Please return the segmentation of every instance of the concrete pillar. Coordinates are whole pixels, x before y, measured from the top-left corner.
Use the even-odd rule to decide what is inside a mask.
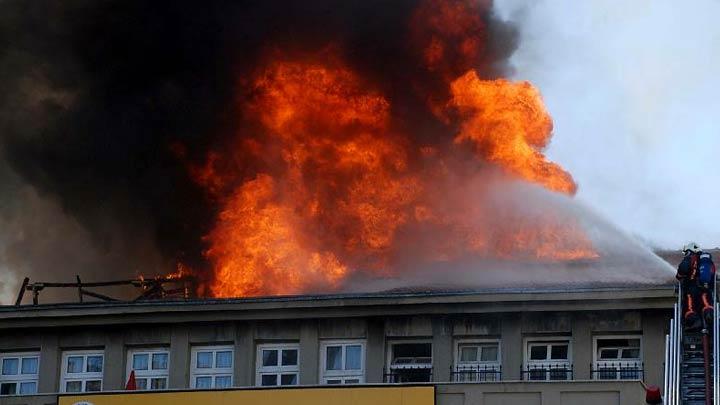
[[[367,321],[367,337],[366,360],[366,383],[383,383],[383,369],[385,365],[385,323],[383,319],[379,318],[369,318]]]
[[[522,379],[521,370],[524,349],[522,340],[521,317],[520,313],[501,314],[501,342],[502,348],[501,353],[502,375],[502,380],[518,380]]]
[[[255,347],[254,343],[255,327],[255,322],[244,322],[237,325],[236,338],[234,344],[234,386],[243,387],[254,385],[255,369]]]
[[[300,332],[300,357],[299,361],[300,369],[300,385],[318,384],[319,350],[318,324],[317,320],[305,320],[301,323]]]
[[[432,319],[432,351],[433,373],[432,379],[436,382],[446,382],[450,381],[450,372],[453,360],[452,324],[448,321],[446,317],[436,317]]]
[[[541,393],[541,405],[555,405],[563,403],[561,393],[562,392],[550,389]]]
[[[661,387],[663,384],[664,372],[663,365],[664,359],[665,335],[666,315],[659,311],[645,311],[641,314],[642,318],[642,342],[644,369],[644,381],[649,384],[653,384]]]
[[[189,373],[190,357],[189,330],[186,325],[177,324],[172,326],[170,341],[170,356],[169,363],[170,367],[169,374],[169,388],[174,389],[189,388]]]
[[[59,391],[59,384],[61,352],[59,346],[58,335],[51,333],[43,333],[41,337],[39,372],[38,393],[53,393]]]
[[[591,365],[593,357],[593,350],[592,327],[586,314],[576,313],[573,318],[572,327],[572,362],[574,371],[573,375],[575,380],[586,380],[591,379]]]
[[[122,333],[117,330],[108,330],[106,337],[104,352],[103,381],[103,390],[122,390],[125,386],[125,372],[124,349],[124,343]]]

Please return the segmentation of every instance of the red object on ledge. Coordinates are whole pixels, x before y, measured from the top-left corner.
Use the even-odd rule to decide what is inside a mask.
[[[132,370],[129,377],[126,385],[125,390],[137,390],[137,386],[136,381],[134,370]]]
[[[662,404],[662,400],[660,390],[658,386],[653,385],[645,386],[646,394],[646,404]]]

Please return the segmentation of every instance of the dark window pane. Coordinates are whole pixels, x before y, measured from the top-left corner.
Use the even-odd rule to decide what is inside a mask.
[[[168,354],[166,353],[154,353],[152,356],[152,369],[155,370],[163,370],[167,369],[168,365],[167,366],[168,360]]]
[[[19,394],[36,394],[37,392],[37,383],[35,382],[22,382],[21,381]]]
[[[213,358],[213,353],[208,351],[205,351],[197,353],[196,368],[212,368]]]
[[[538,345],[536,346],[531,346],[530,353],[530,359],[533,360],[546,360],[547,358],[547,346],[543,345]]]
[[[281,377],[281,385],[296,385],[297,383],[297,374],[282,374]]]
[[[81,356],[70,356],[69,358],[68,356],[67,371],[69,373],[81,373],[83,370],[83,357]],[[80,392],[78,391],[73,391],[76,392]]]
[[[338,379],[328,379],[326,383],[329,385],[335,385],[342,384],[342,380]]]
[[[570,375],[570,374],[569,370],[559,369],[552,369],[549,374],[550,380],[565,380],[569,379]]]
[[[598,379],[604,379],[602,380],[611,379],[616,379],[617,377],[617,371],[615,368],[611,367],[603,367],[598,369],[598,374],[597,372]]]
[[[82,382],[80,381],[67,381],[66,384],[65,391],[68,392],[81,392],[82,386]]]
[[[345,370],[361,370],[362,345],[350,345],[346,347]]]
[[[392,371],[394,375],[393,378],[395,383],[423,382],[430,382],[431,378],[431,370],[428,368],[422,368],[420,369],[393,369]]]
[[[261,376],[261,385],[264,386],[276,386],[277,384],[277,375],[271,374],[273,375],[267,374]]]
[[[138,390],[147,390],[147,379],[143,378],[136,378],[136,386]]]
[[[361,381],[358,379],[346,379],[345,382],[345,384],[357,384]]]
[[[133,357],[133,369],[136,370],[147,370],[148,368],[148,354],[134,354]]]
[[[22,365],[21,370],[22,374],[36,374],[38,369],[38,358],[36,357],[30,357],[26,358],[22,358]]]
[[[342,370],[342,346],[328,346],[326,349],[326,370]]]
[[[532,369],[529,373],[529,380],[546,380],[547,378],[547,374],[545,369]]]
[[[276,350],[262,350],[262,365],[263,367],[272,366],[277,366],[278,364],[278,351]]]
[[[620,379],[639,379],[640,377],[639,371],[634,369],[629,369],[631,370],[624,370],[620,371]]]
[[[482,347],[481,348],[481,356],[480,361],[489,362],[497,361],[498,359],[498,347],[496,346],[484,346]]]
[[[196,388],[201,389],[207,389],[212,388],[212,377],[206,376],[202,376],[204,377],[196,377],[196,385],[195,383]]]
[[[297,365],[298,351],[295,349],[286,349],[282,350],[282,365],[284,366],[288,366]]]
[[[151,384],[150,389],[153,390],[161,390],[166,389],[166,379],[164,378],[152,378],[151,380]]]
[[[218,368],[231,368],[232,366],[232,352],[230,351],[221,351],[216,353],[216,363],[215,367]]]
[[[401,344],[393,344],[393,358],[404,357],[432,357],[432,347],[430,343],[405,343]]]
[[[568,355],[568,346],[566,345],[554,345],[552,346],[551,355],[551,359],[556,360],[563,360],[567,359]]]
[[[18,375],[19,358],[5,358],[2,362],[2,375]]]
[[[229,376],[217,376],[215,379],[215,388],[227,388],[231,387],[231,377]]]
[[[624,348],[622,352],[622,358],[625,359],[639,359],[640,357],[640,352],[639,348]]]
[[[88,392],[94,392],[101,391],[101,381],[99,380],[90,380],[92,381],[87,381],[86,384],[85,391]]]
[[[474,346],[468,346],[464,347],[461,347],[460,352],[460,361],[463,362],[473,362],[477,361],[477,357],[478,347]]]
[[[600,353],[600,359],[617,359],[618,357],[618,349],[602,349]]]
[[[103,357],[101,356],[88,356],[87,359],[87,372],[102,372],[103,368]]]
[[[15,395],[16,393],[16,383],[4,383],[0,384],[0,395]]]

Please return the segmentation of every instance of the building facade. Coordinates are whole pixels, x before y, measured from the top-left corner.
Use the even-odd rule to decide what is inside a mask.
[[[665,336],[675,297],[673,286],[558,290],[506,290],[459,292],[428,292],[279,297],[266,298],[6,306],[0,308],[0,404],[57,404],[58,394],[123,390],[133,372],[138,390],[223,390],[243,387],[332,386],[374,387],[385,384],[427,384],[435,387],[435,403],[443,405],[470,404],[638,404],[644,396],[640,380],[662,387]]]

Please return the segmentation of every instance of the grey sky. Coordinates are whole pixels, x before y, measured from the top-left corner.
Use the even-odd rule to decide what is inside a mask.
[[[529,1],[498,0],[495,4],[503,18],[517,22],[521,33],[520,47],[513,57],[516,79],[530,80],[540,88],[555,122],[555,137],[547,154],[572,172],[581,187],[577,197],[617,223],[620,227],[655,246],[675,248],[690,239],[704,245],[720,246],[720,53],[720,0],[671,1],[597,1],[555,0]]]

